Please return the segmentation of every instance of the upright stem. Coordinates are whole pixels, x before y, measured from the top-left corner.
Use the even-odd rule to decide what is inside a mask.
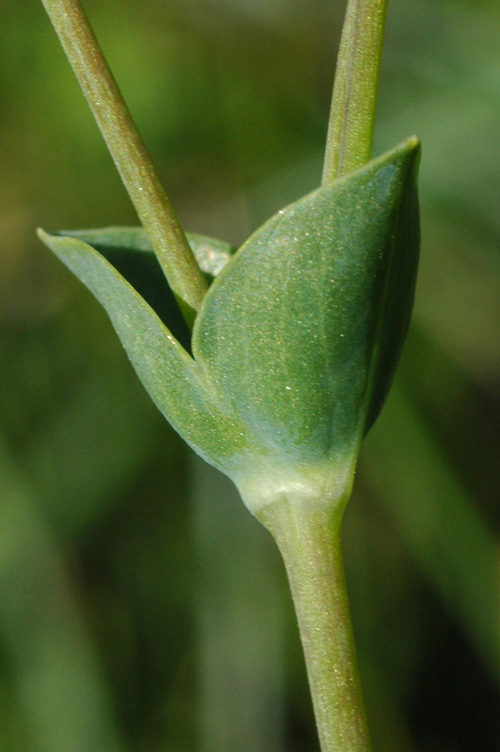
[[[371,155],[376,100],[386,12],[387,0],[348,0],[346,14],[338,56],[327,139],[322,184],[324,185],[370,161]]]
[[[274,536],[283,557],[289,580],[300,630],[322,752],[367,752],[371,749],[364,712],[344,576],[340,539],[341,513],[326,506],[316,506],[283,496],[260,509],[258,516]]]
[[[80,85],[92,111],[139,217],[148,234],[159,261],[187,321],[191,324],[207,290],[207,284],[200,270],[135,125],[87,19],[79,0],[42,0]]]

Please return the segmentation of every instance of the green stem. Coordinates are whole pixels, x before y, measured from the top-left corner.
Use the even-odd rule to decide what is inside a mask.
[[[344,576],[341,548],[341,523],[342,513],[330,505],[316,505],[309,499],[302,500],[283,495],[260,508],[258,517],[272,533],[283,556],[298,619],[322,752],[367,752],[371,749],[364,712]]]
[[[326,146],[322,184],[325,185],[370,161],[371,155],[377,91],[386,12],[387,0],[348,0],[346,14],[338,56]]]
[[[207,283],[199,268],[174,211],[165,193],[158,176],[83,10],[79,0],[42,0],[70,63],[102,133],[141,222],[148,233],[155,252],[186,319],[191,324],[207,290]]]

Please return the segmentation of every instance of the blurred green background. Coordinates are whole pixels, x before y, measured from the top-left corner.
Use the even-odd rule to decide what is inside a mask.
[[[0,172],[0,703],[0,749],[10,752],[308,752],[318,749],[302,657],[283,569],[270,536],[249,516],[229,483],[193,456],[161,419],[139,384],[105,316],[88,293],[36,239],[35,228],[62,229],[136,223],[135,216],[39,1],[0,0]],[[416,131],[423,141],[421,184],[423,247],[414,321],[398,376],[383,415],[366,440],[345,525],[346,566],[367,706],[376,752],[495,752],[500,738],[499,532],[500,528],[500,7],[497,0],[390,0],[375,142],[377,154]],[[337,0],[88,0],[85,5],[183,224],[188,230],[215,235],[238,244],[273,212],[319,185],[336,49],[345,5]]]

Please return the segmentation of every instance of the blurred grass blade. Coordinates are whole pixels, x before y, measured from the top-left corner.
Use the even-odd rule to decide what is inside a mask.
[[[236,490],[229,480],[191,454],[190,463],[190,499],[194,509],[196,548],[199,565],[199,591],[196,602],[199,654],[200,749],[204,752],[285,752],[285,700],[283,628],[282,565],[272,539],[247,512],[239,501]]]
[[[105,752],[122,752],[123,748],[114,723],[110,699],[59,554],[50,531],[40,516],[30,490],[18,475],[0,436],[0,485],[2,492],[0,539],[0,588],[2,595],[0,610],[0,634],[3,651],[7,652],[8,664],[13,670],[19,701],[23,707],[30,752],[90,752],[94,750]]]
[[[158,425],[165,426],[152,412],[145,392],[139,387],[118,350],[117,357],[103,358],[98,373],[93,371],[81,380],[74,382],[70,398],[60,402],[57,409],[51,409],[49,422],[31,433],[30,441],[20,469],[36,490],[46,516],[59,534],[67,535],[73,540],[97,524],[118,505],[140,470],[147,463],[158,439]],[[168,467],[171,460],[168,455],[164,461]]]
[[[425,424],[412,407],[404,393],[395,387],[384,410],[382,418],[367,440],[363,458],[363,472],[394,520],[411,554],[450,610],[457,618],[482,657],[486,667],[500,683],[500,597],[498,573],[498,547],[493,536],[474,508],[474,503],[445,459]]]

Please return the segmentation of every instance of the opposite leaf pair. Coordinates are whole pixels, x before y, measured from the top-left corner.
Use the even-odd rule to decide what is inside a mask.
[[[349,492],[361,438],[377,415],[389,388],[408,326],[414,294],[419,242],[416,172],[420,145],[412,138],[394,150],[286,207],[255,232],[233,256],[229,245],[198,236],[187,236],[203,270],[215,277],[196,320],[191,342],[159,266],[141,229],[123,228],[53,235],[39,232],[44,241],[97,297],[106,310],[142,382],[165,417],[202,457],[233,479],[253,513],[283,486],[298,483],[323,490],[326,499],[342,499]]]

